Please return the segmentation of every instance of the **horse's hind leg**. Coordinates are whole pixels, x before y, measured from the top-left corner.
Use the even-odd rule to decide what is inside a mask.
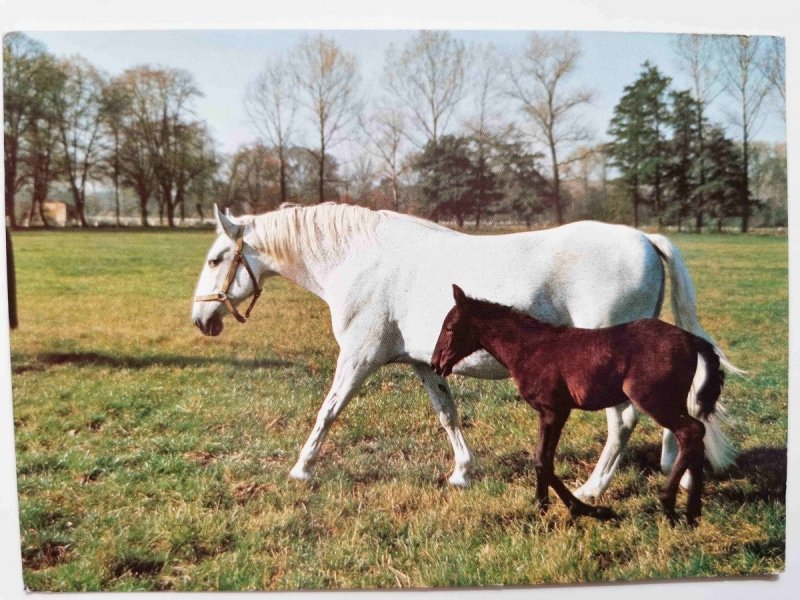
[[[346,405],[349,400],[363,382],[365,378],[377,368],[371,361],[365,361],[349,356],[345,357],[340,354],[331,387],[318,413],[315,425],[301,451],[298,460],[290,472],[290,477],[301,480],[307,480],[310,476],[308,468],[317,455],[328,431],[333,422]]]
[[[573,495],[554,472],[554,460],[556,448],[564,425],[569,415],[569,410],[556,410],[538,407],[540,418],[539,433],[536,456],[536,468],[537,480],[536,495],[542,512],[546,511],[548,506],[547,491],[547,486],[551,486],[573,516],[585,515],[600,519],[607,519],[614,518],[615,514],[610,508],[602,506],[592,506],[584,503]]]
[[[439,418],[441,424],[448,436],[454,452],[455,464],[454,471],[447,481],[452,485],[463,487],[468,485],[468,472],[472,462],[472,457],[458,422],[457,410],[448,385],[445,379],[437,375],[426,365],[415,364],[411,366],[421,380],[429,396],[432,405]]]

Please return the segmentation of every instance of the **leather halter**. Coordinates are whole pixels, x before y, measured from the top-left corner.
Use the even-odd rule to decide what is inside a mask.
[[[262,291],[258,284],[258,281],[255,275],[243,254],[243,235],[244,227],[240,226],[237,233],[236,242],[236,249],[222,288],[222,290],[211,294],[193,297],[195,302],[208,302],[215,301],[222,302],[235,318],[241,323],[245,323],[249,317],[255,303]],[[244,316],[239,313],[229,297],[228,292],[235,278],[237,269],[240,265],[244,266],[253,283],[254,289],[253,296]]]

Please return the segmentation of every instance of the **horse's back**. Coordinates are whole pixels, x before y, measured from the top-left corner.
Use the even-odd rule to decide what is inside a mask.
[[[663,273],[659,257],[642,233],[629,227],[592,222],[579,222],[544,231],[482,236],[459,233],[439,226],[425,227],[410,219],[386,219],[378,229],[376,252],[381,266],[368,275],[383,292],[373,294],[375,301],[387,303],[405,343],[404,351],[414,360],[427,361],[432,353],[440,325],[453,303],[451,284],[459,284],[468,295],[507,305],[547,322],[585,327],[600,327],[654,315],[663,285]],[[484,376],[503,376],[501,370],[489,369]],[[359,285],[367,285],[362,276]]]

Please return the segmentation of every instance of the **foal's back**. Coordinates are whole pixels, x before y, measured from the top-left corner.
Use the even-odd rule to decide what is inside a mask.
[[[628,399],[634,385],[638,394],[648,394],[648,388],[674,391],[669,395],[684,403],[693,378],[697,360],[693,334],[657,319],[644,319],[603,329],[587,329],[552,326],[520,314],[521,335],[518,340],[519,348],[511,371],[518,383],[524,398],[527,392],[534,395],[549,390],[569,396],[575,409],[596,410],[613,406]]]

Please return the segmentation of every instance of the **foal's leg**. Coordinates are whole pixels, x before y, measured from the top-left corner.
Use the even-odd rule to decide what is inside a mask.
[[[678,443],[673,433],[668,429],[664,428],[662,439],[662,450],[660,462],[662,473],[669,475],[678,456]],[[680,481],[680,487],[686,490],[690,490],[692,478],[690,471],[687,469]]]
[[[554,472],[554,458],[557,445],[564,425],[570,413],[569,409],[563,410],[555,410],[548,408],[537,408],[540,414],[539,439],[537,445],[536,467],[537,479],[536,495],[542,514],[546,511],[549,504],[547,497],[547,486],[552,487],[573,516],[586,515],[601,519],[615,518],[615,514],[609,507],[599,506],[592,506],[584,503],[573,495]]]
[[[290,472],[289,477],[300,480],[306,480],[310,478],[309,465],[315,458],[332,423],[367,376],[377,368],[373,362],[340,354],[331,387],[318,413],[315,425],[301,451],[298,460]]]
[[[448,385],[445,379],[435,374],[427,365],[415,364],[411,366],[421,380],[429,396],[432,405],[439,418],[441,424],[447,434],[454,451],[455,464],[454,471],[447,481],[452,485],[465,488],[468,484],[468,472],[472,462],[472,457],[459,425],[457,410]]]
[[[601,495],[608,487],[618,467],[622,453],[638,421],[639,416],[635,407],[628,402],[606,409],[606,414],[608,426],[608,436],[605,446],[589,479],[574,492],[575,496],[585,501],[592,501]]]
[[[659,497],[666,514],[672,523],[676,521],[675,510],[676,498],[681,479],[687,469],[691,476],[686,517],[689,525],[696,525],[701,512],[701,499],[704,480],[703,465],[704,451],[703,440],[705,428],[701,422],[687,415],[681,415],[678,419],[676,424],[670,427],[678,441],[679,449],[678,455],[667,483]]]

